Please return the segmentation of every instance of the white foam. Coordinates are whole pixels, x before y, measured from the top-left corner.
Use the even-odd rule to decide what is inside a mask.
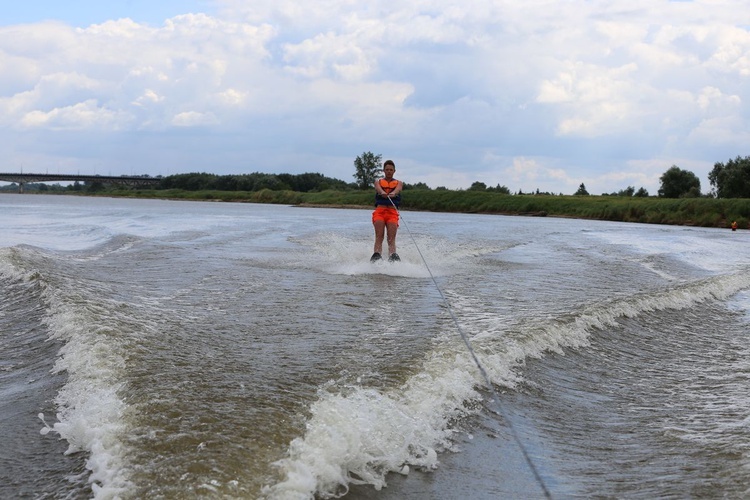
[[[372,252],[372,239],[335,233],[317,233],[311,237],[297,242],[309,248],[313,248],[318,259],[316,261],[324,271],[334,274],[352,275],[379,274],[412,278],[429,278],[431,273],[434,276],[444,276],[459,272],[466,264],[468,257],[497,252],[505,248],[497,245],[488,247],[454,242],[425,235],[399,235],[398,253],[401,262],[388,262],[384,253],[384,260],[374,263],[369,262]]]
[[[274,486],[264,488],[265,497],[275,499],[310,498],[315,494],[322,496],[339,496],[347,491],[349,484],[371,484],[378,490],[386,485],[385,477],[388,472],[405,472],[408,466],[432,469],[438,466],[437,453],[451,446],[450,439],[454,432],[449,423],[452,419],[472,411],[462,402],[480,397],[473,387],[478,383],[475,373],[465,368],[469,360],[456,356],[452,358],[438,356],[427,361],[423,371],[413,377],[397,391],[382,393],[372,389],[353,388],[347,393],[321,393],[319,400],[313,403],[305,437],[294,439],[290,445],[288,458],[277,463],[285,472],[286,480]]]
[[[726,300],[741,291],[750,288],[750,273],[744,272],[714,277],[687,284],[678,285],[660,292],[646,293],[625,298],[599,302],[584,307],[577,313],[567,318],[544,320],[514,326],[516,333],[510,340],[515,343],[518,359],[530,357],[542,357],[546,351],[561,352],[566,347],[578,348],[588,345],[591,333],[596,330],[617,326],[618,319],[637,317],[645,313],[662,310],[685,310],[698,303],[710,300]],[[479,347],[496,345],[502,336],[506,340],[504,348],[510,352],[506,327],[499,324],[494,326],[485,319],[475,331],[480,331],[472,339]],[[471,310],[461,310],[460,317],[472,320]]]
[[[447,335],[423,363],[419,372],[397,389],[384,393],[361,387],[349,387],[336,393],[322,392],[310,409],[311,414],[305,435],[291,441],[287,458],[277,463],[286,476],[281,483],[263,488],[268,499],[294,499],[339,496],[347,492],[349,484],[369,484],[379,489],[385,486],[387,472],[401,472],[408,466],[431,468],[438,467],[437,452],[451,447],[451,438],[455,431],[451,425],[453,419],[469,414],[481,396],[476,390],[484,381],[463,343],[455,334]],[[529,357],[542,357],[549,351],[561,352],[563,348],[588,345],[590,334],[597,329],[616,326],[618,318],[635,317],[650,311],[668,309],[682,310],[705,300],[724,300],[742,290],[750,288],[750,273],[744,272],[709,279],[649,294],[593,304],[567,319],[549,319],[537,324],[517,325],[512,335],[500,321],[495,325],[479,311],[477,315],[472,313],[472,303],[452,297],[452,305],[461,321],[461,327],[468,333],[480,331],[471,337],[471,344],[493,384],[513,388],[520,380],[515,370]]]
[[[89,453],[86,466],[91,472],[89,478],[95,498],[116,498],[130,488],[125,461],[126,452],[124,443],[125,425],[122,418],[127,405],[118,395],[125,361],[112,343],[113,332],[92,320],[92,316],[103,311],[88,311],[92,306],[90,302],[80,301],[84,306],[78,308],[74,306],[75,299],[59,291],[48,289],[44,296],[50,307],[45,321],[50,331],[50,338],[62,340],[65,344],[61,349],[53,372],[66,372],[67,380],[55,399],[57,408],[56,421],[50,428],[69,443],[66,454],[82,451]],[[49,431],[45,423],[42,433]]]
[[[618,231],[590,232],[607,243],[625,246],[643,255],[667,255],[691,264],[713,272],[724,273],[733,268],[744,266],[746,261],[746,248],[749,241],[744,237],[746,232],[734,233],[728,230],[713,228],[697,228],[674,226],[666,227],[660,232],[650,234],[648,238],[637,237],[638,225]]]
[[[31,247],[19,246],[0,249],[0,275],[15,280],[34,281],[40,288],[48,310],[44,320],[49,332],[49,339],[60,339],[64,344],[58,353],[58,358],[53,369],[54,373],[66,372],[67,380],[54,399],[57,409],[55,424],[48,425],[44,415],[40,414],[43,424],[40,432],[47,435],[51,430],[68,442],[67,454],[85,452],[89,455],[85,465],[90,472],[88,477],[95,498],[117,498],[130,488],[125,461],[126,452],[124,443],[125,425],[122,417],[128,406],[118,395],[125,363],[116,343],[117,331],[107,325],[106,319],[117,307],[83,295],[85,289],[66,279],[61,288],[49,284],[41,272],[28,264],[34,260],[46,258],[42,251]]]
[[[745,290],[736,294],[730,302],[728,306],[734,310],[741,311],[744,315],[744,320],[750,324],[750,291]]]

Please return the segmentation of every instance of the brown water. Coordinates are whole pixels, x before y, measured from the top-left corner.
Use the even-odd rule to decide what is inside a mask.
[[[12,498],[313,498],[348,493],[349,498],[453,498],[544,497],[540,479],[553,497],[673,498],[744,495],[748,486],[748,314],[747,246],[743,232],[546,219],[404,212],[399,240],[400,264],[369,264],[372,240],[369,212],[253,205],[4,195],[0,199],[0,221],[6,230],[0,238],[0,411],[3,447],[0,456],[0,496]],[[500,395],[495,403],[459,334],[467,337]],[[536,479],[521,455],[522,445],[540,473]]]

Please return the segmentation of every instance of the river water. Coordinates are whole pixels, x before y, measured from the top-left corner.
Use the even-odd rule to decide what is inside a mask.
[[[403,212],[399,240],[400,263],[369,264],[373,238],[369,211],[221,203],[3,194],[0,201],[0,498],[243,498],[296,499],[341,497],[357,499],[500,498],[629,498],[746,497],[750,490],[750,234],[742,231],[545,218]],[[494,385],[489,391],[479,365]]]

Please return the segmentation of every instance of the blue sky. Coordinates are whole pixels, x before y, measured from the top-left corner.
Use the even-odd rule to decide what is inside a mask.
[[[661,174],[673,165],[694,172],[709,192],[707,175],[715,163],[750,154],[750,11],[729,0],[604,0],[600,2],[543,0],[415,0],[411,2],[332,0],[238,0],[59,2],[31,0],[4,7],[0,17],[0,146],[4,154],[4,171],[164,175],[196,171],[232,174],[247,172],[292,173],[315,172],[352,182],[354,157],[368,150],[396,161],[398,177],[409,183],[424,182],[433,187],[466,188],[476,181],[517,190],[572,194],[582,182],[594,194],[644,187],[655,195]]]
[[[158,26],[166,19],[188,12],[201,12],[210,13],[214,11],[215,4],[209,0],[68,0],[64,1],[44,0],[28,0],[30,1],[5,2],[0,13],[0,25],[9,25],[25,23],[34,23],[46,20],[56,20],[77,27],[84,27],[114,19],[129,18],[137,22]]]

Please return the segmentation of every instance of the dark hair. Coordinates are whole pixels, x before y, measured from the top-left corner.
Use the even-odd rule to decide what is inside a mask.
[[[388,165],[392,165],[395,169],[395,163],[391,160],[386,160],[383,165],[384,167]]]

